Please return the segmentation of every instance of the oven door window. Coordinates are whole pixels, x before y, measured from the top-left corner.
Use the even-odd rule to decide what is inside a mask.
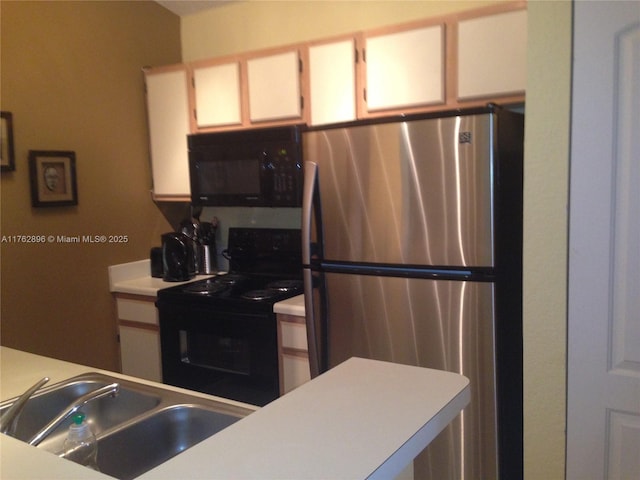
[[[223,372],[227,372],[244,375],[251,375],[251,351],[249,338],[237,338],[205,332],[193,332],[186,330],[179,330],[180,356],[183,363]]]

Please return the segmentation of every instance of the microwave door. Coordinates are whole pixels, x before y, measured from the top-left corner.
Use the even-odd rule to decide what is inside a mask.
[[[302,168],[299,126],[291,126],[253,130],[192,135],[188,136],[189,152],[189,167],[192,204],[202,206],[301,207],[302,194]]]

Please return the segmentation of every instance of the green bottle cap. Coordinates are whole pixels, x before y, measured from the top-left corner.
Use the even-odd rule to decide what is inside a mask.
[[[77,425],[81,425],[85,418],[85,414],[81,412],[79,412],[72,417],[73,422]]]

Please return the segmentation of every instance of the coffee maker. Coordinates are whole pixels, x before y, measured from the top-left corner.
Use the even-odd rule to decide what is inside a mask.
[[[196,276],[196,248],[194,240],[182,232],[170,232],[162,235],[162,254],[163,280],[170,282],[177,282],[190,280]]]

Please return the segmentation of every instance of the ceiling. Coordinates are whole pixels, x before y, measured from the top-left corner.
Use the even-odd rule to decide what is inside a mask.
[[[234,0],[154,0],[158,3],[179,16],[183,16],[192,14],[220,6]]]

